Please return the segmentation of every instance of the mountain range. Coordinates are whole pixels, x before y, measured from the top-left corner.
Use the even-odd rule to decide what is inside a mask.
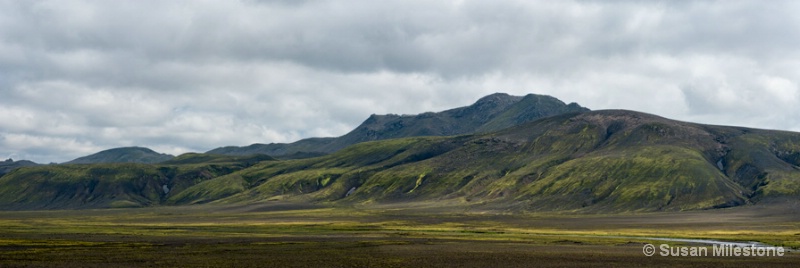
[[[494,93],[469,106],[440,112],[415,115],[373,115],[353,131],[341,137],[308,139],[289,144],[274,144],[219,148],[204,154],[187,154],[154,163],[116,163],[70,164],[22,167],[0,177],[0,209],[61,209],[199,204],[203,203],[240,204],[278,200],[339,205],[361,205],[425,203],[469,209],[490,209],[510,211],[564,211],[597,212],[661,211],[710,209],[757,204],[794,202],[800,198],[800,133],[725,126],[716,126],[677,121],[635,111],[615,110],[590,111],[576,104],[566,104],[550,96],[531,95],[520,97]],[[136,151],[152,156],[159,153],[128,148],[117,152]],[[107,155],[98,159],[127,159],[123,157]]]

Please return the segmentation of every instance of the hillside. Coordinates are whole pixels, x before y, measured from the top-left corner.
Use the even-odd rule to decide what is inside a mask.
[[[576,103],[566,104],[559,100],[550,96],[530,94],[525,96],[512,96],[501,92],[483,97],[470,106],[452,109],[440,112],[429,112],[416,115],[372,115],[352,131],[340,137],[334,138],[313,138],[301,140],[290,144],[255,144],[243,147],[230,146],[218,148],[207,152],[213,154],[243,155],[259,153],[287,159],[304,158],[323,155],[337,151],[354,144],[370,141],[409,137],[426,136],[447,136],[496,131],[540,118],[563,113],[589,111]]]
[[[167,162],[159,164],[124,163],[74,164],[47,165],[19,168],[0,178],[0,208],[4,210],[39,209],[70,209],[153,206],[163,204],[171,197],[189,187],[204,181],[244,169],[262,161],[270,161],[275,160],[267,156],[259,155],[240,157],[199,154],[192,153],[179,156]]]
[[[174,156],[171,155],[158,153],[150,149],[141,147],[124,147],[120,148],[117,148],[105,150],[88,156],[81,157],[65,163],[66,164],[84,164],[107,163],[144,163],[146,164],[162,162],[172,159]]]
[[[452,137],[419,137],[362,143],[323,157],[309,159],[263,163],[248,169],[200,183],[175,196],[172,201],[182,204],[201,202],[236,203],[286,199],[304,202],[331,202],[339,204],[386,204],[410,202],[430,202],[476,208],[522,211],[651,211],[707,209],[799,199],[800,190],[800,133],[684,123],[638,112],[609,110],[558,115],[493,133]],[[250,185],[236,194],[214,192],[216,188],[227,184]],[[189,197],[201,192],[208,193],[196,201]]]

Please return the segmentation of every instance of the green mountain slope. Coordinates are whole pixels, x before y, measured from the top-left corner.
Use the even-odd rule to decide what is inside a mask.
[[[65,163],[68,164],[83,164],[106,163],[156,163],[166,161],[172,159],[174,156],[166,154],[161,154],[147,148],[139,147],[123,147],[121,148],[116,148],[102,151],[91,155],[78,158]]]
[[[198,183],[238,171],[262,161],[274,160],[267,156],[261,155],[242,157],[196,154],[185,154],[167,162],[158,164],[122,163],[76,164],[47,165],[19,168],[0,178],[0,208],[8,210],[31,209],[63,209],[154,206],[165,203],[167,199]]]
[[[628,111],[599,111],[554,116],[489,134],[449,137],[421,137],[361,143],[320,158],[265,163],[190,187],[186,193],[212,192],[219,185],[236,184],[236,188],[198,199],[203,202],[237,203],[279,199],[348,204],[393,203],[413,201],[446,203],[466,206],[515,210],[646,211],[706,209],[799,198],[800,192],[800,137],[798,133],[684,123],[646,114]],[[173,201],[180,204],[197,202],[180,193]]]
[[[287,159],[304,158],[322,155],[334,152],[354,144],[370,141],[409,137],[426,136],[447,136],[495,131],[548,116],[571,112],[583,112],[589,110],[574,103],[568,105],[557,99],[549,96],[530,94],[523,97],[510,95],[502,93],[496,93],[482,98],[472,105],[448,110],[436,113],[430,112],[417,115],[372,115],[359,126],[352,131],[340,137],[334,138],[311,138],[288,144],[255,144],[244,147],[237,147],[233,146],[214,149],[207,153],[237,155],[260,153]]]

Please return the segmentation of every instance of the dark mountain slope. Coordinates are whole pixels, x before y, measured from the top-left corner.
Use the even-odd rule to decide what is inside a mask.
[[[415,115],[372,115],[359,126],[347,134],[337,138],[318,138],[306,139],[290,144],[255,144],[244,147],[224,147],[215,149],[208,152],[214,154],[227,154],[234,155],[260,153],[287,159],[317,156],[334,152],[351,145],[363,142],[398,138],[424,136],[446,136],[495,131],[540,118],[563,113],[588,111],[589,110],[573,103],[568,105],[555,98],[549,96],[529,94],[523,97],[509,95],[502,93],[497,93],[482,98],[472,105],[435,113],[431,112]]]
[[[335,138],[308,138],[289,144],[280,143],[262,144],[253,144],[245,147],[229,146],[217,148],[207,152],[209,154],[234,155],[244,155],[261,154],[278,157],[285,159],[307,158],[327,154],[323,152],[320,152],[322,147],[329,145]]]
[[[566,104],[555,98],[548,96],[530,94],[525,96],[490,120],[471,132],[486,133],[500,130],[525,123],[534,121],[540,118],[566,113],[581,112],[587,112],[590,110],[575,103]],[[465,132],[460,134],[470,133]]]
[[[166,154],[161,154],[147,148],[139,147],[123,147],[121,148],[116,148],[102,151],[91,155],[78,158],[65,163],[68,164],[83,164],[106,163],[156,163],[166,161],[172,159],[174,156]]]
[[[7,160],[0,162],[0,177],[18,168],[23,167],[30,166],[34,166],[39,165],[36,163],[31,161],[25,160],[14,161],[13,159],[7,159]]]
[[[237,163],[249,166],[262,161],[275,161],[276,159],[266,155],[255,154],[251,155],[243,156],[216,155],[212,154],[190,153],[186,153],[167,161],[161,162],[162,165],[174,165],[197,164],[218,164]]]
[[[409,138],[362,143],[321,158],[266,163],[190,187],[185,193],[211,192],[214,187],[231,183],[243,186],[212,197],[202,196],[203,202],[223,198],[217,202],[232,203],[279,199],[290,199],[317,202],[354,203],[441,202],[457,203],[465,206],[520,210],[645,211],[704,209],[800,198],[800,133],[695,124],[675,121],[647,114],[628,111],[599,111],[554,116],[494,133],[470,136]],[[195,203],[182,193],[171,199],[177,203]]]

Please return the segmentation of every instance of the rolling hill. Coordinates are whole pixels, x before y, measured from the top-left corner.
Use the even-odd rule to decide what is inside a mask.
[[[107,163],[143,163],[148,164],[166,161],[175,157],[171,155],[158,153],[148,148],[138,147],[122,147],[120,148],[115,148],[102,151],[91,155],[78,158],[65,163],[68,164],[84,164]]]
[[[307,158],[331,153],[361,142],[408,137],[427,136],[447,136],[496,131],[540,118],[570,112],[583,112],[589,110],[575,103],[566,104],[559,100],[550,96],[530,94],[523,96],[513,96],[503,93],[496,93],[483,97],[470,106],[456,108],[436,113],[430,112],[414,115],[372,115],[352,131],[340,137],[334,138],[313,138],[301,140],[290,144],[255,144],[243,147],[230,146],[219,148],[206,152],[212,154],[240,155],[257,154],[264,154],[285,159]]]

